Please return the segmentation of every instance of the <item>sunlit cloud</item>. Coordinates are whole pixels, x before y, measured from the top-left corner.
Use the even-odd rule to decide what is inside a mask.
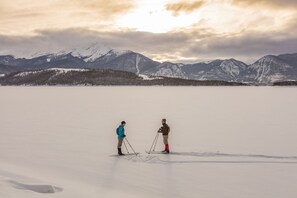
[[[0,0],[2,12],[0,14],[0,33],[5,34],[16,35],[31,34],[38,30],[46,29],[50,28],[54,29],[83,28],[90,29],[103,26],[112,26],[115,21],[118,17],[134,8],[136,4],[134,0],[116,1],[118,0],[92,0],[88,1],[78,0],[50,0],[46,1],[30,0],[17,0],[13,1],[5,0]]]
[[[197,0],[193,1],[182,1],[174,3],[170,3],[166,5],[166,8],[167,10],[172,12],[174,16],[178,16],[181,12],[188,13],[190,13],[200,8],[205,2],[204,0]]]
[[[297,8],[293,6],[297,6],[297,1],[295,0],[231,0],[231,3],[237,4],[245,6],[250,5],[266,7],[267,9],[267,6],[271,8],[276,8],[280,9],[287,8],[285,9],[290,8],[296,10]]]
[[[100,13],[100,15],[106,17],[105,20],[110,18],[112,17],[116,17],[122,14],[124,14],[136,7],[136,1],[134,0],[127,0],[123,1],[113,0],[90,0],[86,1],[78,0],[68,0],[70,5],[74,3],[75,7],[82,9],[80,8],[82,8],[86,9],[90,11],[94,11]],[[102,21],[105,18],[101,18]]]

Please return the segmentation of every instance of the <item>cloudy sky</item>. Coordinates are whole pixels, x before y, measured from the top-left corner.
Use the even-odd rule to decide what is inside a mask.
[[[187,62],[195,62],[215,59],[236,58],[247,62],[251,62],[267,54],[297,53],[297,0],[291,0],[126,0],[122,1],[116,0],[48,0],[44,1],[38,0],[0,0],[0,54],[12,54],[19,56],[31,53],[35,50],[54,51],[66,48],[84,46],[96,42],[111,48],[136,51],[158,61]]]

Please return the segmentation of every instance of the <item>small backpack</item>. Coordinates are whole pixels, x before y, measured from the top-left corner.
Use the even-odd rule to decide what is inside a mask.
[[[119,135],[119,126],[116,130],[116,134]]]

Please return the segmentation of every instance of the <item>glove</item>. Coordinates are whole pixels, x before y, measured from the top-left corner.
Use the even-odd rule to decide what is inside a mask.
[[[126,137],[125,133],[123,136],[124,137]]]

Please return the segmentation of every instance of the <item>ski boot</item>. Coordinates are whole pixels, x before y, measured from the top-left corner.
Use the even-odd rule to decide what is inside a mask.
[[[118,148],[118,155],[123,156],[124,155],[121,150],[121,148]]]

